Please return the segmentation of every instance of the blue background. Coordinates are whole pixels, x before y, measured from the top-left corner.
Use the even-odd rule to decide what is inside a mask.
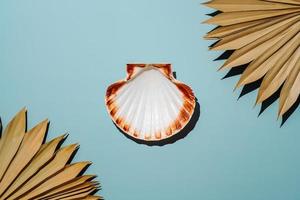
[[[291,200],[300,199],[300,163],[299,159],[300,145],[299,123],[300,113],[298,109],[281,129],[280,121],[276,119],[278,102],[275,103],[258,118],[259,106],[253,108],[256,96],[255,91],[237,101],[239,91],[232,92],[238,77],[222,80],[225,72],[216,72],[222,61],[212,62],[221,52],[208,52],[208,46],[212,43],[201,38],[212,26],[201,24],[213,10],[203,7],[200,0],[81,0],[0,0],[0,113],[4,125],[25,105],[28,110],[29,128],[45,118],[50,118],[51,123],[48,138],[53,138],[67,131],[70,135],[66,143],[80,142],[81,147],[74,160],[90,160],[94,162],[87,172],[96,174],[104,187],[100,194],[111,200],[145,200],[156,199],[163,200],[186,199],[217,200]],[[172,144],[161,147],[151,147],[137,144],[120,133],[111,122],[104,105],[104,96],[107,85],[125,77],[125,64],[131,62],[171,62],[178,79],[188,84],[193,88],[201,106],[201,116],[195,128],[187,137]]]

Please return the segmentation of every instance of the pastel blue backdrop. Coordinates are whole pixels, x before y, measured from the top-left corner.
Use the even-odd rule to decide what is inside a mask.
[[[28,110],[29,128],[45,118],[50,118],[51,123],[48,138],[52,138],[66,132],[70,134],[66,144],[78,142],[82,145],[74,160],[90,160],[94,162],[87,172],[97,174],[104,189],[99,193],[109,200],[175,200],[179,199],[192,200],[300,200],[300,138],[299,127],[300,110],[297,110],[281,129],[277,116],[278,101],[258,118],[259,106],[253,108],[256,92],[251,93],[237,101],[239,91],[232,92],[238,77],[221,80],[226,72],[216,72],[222,61],[212,62],[221,52],[209,52],[208,47],[212,42],[202,39],[203,35],[214,27],[200,23],[209,17],[204,15],[213,11],[201,5],[201,0],[34,0],[0,0],[0,114],[4,124],[25,105]],[[201,116],[194,130],[183,139],[172,144],[161,147],[151,147],[137,144],[120,133],[111,122],[104,105],[104,95],[107,86],[125,76],[125,63],[138,62],[171,62],[179,80],[192,86],[201,105]]]

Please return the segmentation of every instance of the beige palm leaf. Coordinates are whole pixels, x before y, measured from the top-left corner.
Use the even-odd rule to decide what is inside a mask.
[[[9,123],[4,130],[0,142],[0,200],[51,200],[58,199],[63,200],[84,199],[95,200],[102,199],[101,197],[92,195],[99,189],[99,184],[92,180],[96,177],[93,175],[81,175],[84,171],[91,163],[87,162],[69,163],[78,148],[77,143],[60,148],[66,136],[64,135],[56,138],[48,142],[44,142],[46,136],[48,125],[48,120],[44,120],[30,130],[26,131],[27,122],[26,113],[26,109],[22,109]]]
[[[213,50],[232,50],[233,52],[220,69],[230,69],[244,65],[248,66],[243,72],[238,82],[236,87],[244,86],[262,79],[259,89],[256,103],[262,103],[274,94],[280,87],[279,107],[278,116],[282,116],[294,105],[298,98],[300,93],[300,0],[213,0],[204,4],[207,6],[213,8],[219,11],[216,15],[204,22],[219,26],[205,36],[206,39],[216,39],[219,41],[210,48]]]

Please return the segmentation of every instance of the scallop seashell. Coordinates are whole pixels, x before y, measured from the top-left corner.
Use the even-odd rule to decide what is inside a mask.
[[[127,75],[126,79],[117,82],[109,86],[106,93],[106,104],[109,114],[116,125],[124,132],[130,136],[140,140],[149,141],[159,141],[170,137],[174,135],[184,128],[190,120],[195,108],[195,97],[191,88],[183,83],[174,78],[170,64],[127,64]]]
[[[72,157],[76,152],[78,148],[78,144],[72,144],[64,147],[60,147],[67,135],[63,135],[46,142],[47,129],[49,124],[48,120],[44,120],[28,131],[26,130],[27,124],[26,109],[22,109],[8,124],[4,130],[1,136],[2,128],[0,120],[0,200],[44,200],[49,199],[54,200],[58,199],[63,200],[79,199],[86,200],[99,200],[104,198],[93,195],[99,188],[99,183],[96,181],[91,181],[96,177],[93,175],[82,175],[85,170],[92,162],[83,162],[71,163]]]
[[[278,117],[282,117],[286,114],[293,110],[293,105],[297,106],[297,102],[300,98],[300,4],[300,0],[249,0],[245,1],[239,0],[212,0],[203,4],[209,7],[217,10],[206,23],[218,26],[205,36],[206,39],[214,39],[218,40],[209,49],[227,51],[230,57],[224,56],[219,57],[227,59],[221,69],[227,69],[231,72],[235,72],[240,71],[241,67],[246,69],[241,71],[241,76],[236,87],[246,87],[252,84],[257,84],[259,89],[257,95],[256,104],[261,104],[273,101],[272,98],[280,91],[279,102]]]

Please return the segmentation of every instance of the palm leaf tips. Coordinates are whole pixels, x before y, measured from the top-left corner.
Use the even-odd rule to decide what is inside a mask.
[[[210,49],[215,50],[234,51],[227,59],[221,69],[231,69],[245,65],[247,66],[242,73],[236,87],[244,86],[262,80],[262,82],[259,87],[256,103],[262,103],[280,90],[278,116],[281,117],[288,112],[299,99],[300,89],[300,17],[300,0],[247,0],[243,1],[237,0],[213,0],[204,4],[209,7],[221,12],[204,22],[219,26],[205,36],[206,39],[214,39],[219,40]]]
[[[101,199],[103,197],[92,195],[100,189],[98,182],[92,180],[96,177],[93,175],[82,175],[91,162],[86,162],[70,163],[72,157],[78,148],[78,144],[74,144],[64,147],[60,147],[67,135],[60,136],[48,142],[45,142],[49,122],[46,119],[28,131],[26,129],[26,109],[24,108],[10,121],[6,127],[0,140],[0,200],[17,200],[60,199],[64,200],[71,199]]]

